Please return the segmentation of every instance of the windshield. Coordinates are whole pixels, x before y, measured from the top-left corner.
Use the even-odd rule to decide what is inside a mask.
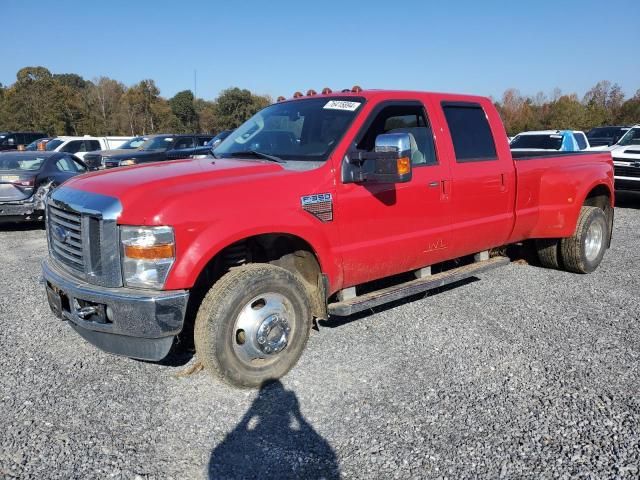
[[[530,135],[519,135],[514,138],[510,145],[510,148],[531,149],[560,150],[562,143],[562,135],[556,134],[534,134]]]
[[[636,127],[631,129],[619,140],[618,145],[624,146],[633,145],[640,145],[640,127]]]
[[[38,171],[45,161],[45,158],[36,154],[29,155],[17,154],[10,154],[7,153],[0,155],[0,170]]]
[[[120,146],[119,149],[136,149],[141,147],[147,140],[147,138],[143,137],[136,137],[130,140],[129,140]]]
[[[248,120],[226,138],[214,151],[214,155],[219,158],[238,156],[242,156],[243,152],[250,152],[254,151],[274,156],[287,161],[325,161],[344,134],[354,118],[364,99],[357,97],[326,98],[325,97],[278,103],[268,106]]]
[[[55,139],[48,141],[45,146],[46,151],[53,151],[59,146],[64,143],[64,141],[59,139]]]
[[[174,138],[173,136],[159,136],[150,138],[141,146],[141,150],[149,151],[156,150],[165,150],[169,149],[173,142]]]

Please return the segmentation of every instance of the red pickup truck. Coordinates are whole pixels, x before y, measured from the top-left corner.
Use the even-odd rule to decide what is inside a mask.
[[[401,91],[364,91],[356,87],[350,91],[297,94],[290,100],[280,100],[258,113],[225,139],[207,159],[173,161],[86,174],[68,181],[49,196],[47,208],[48,257],[42,265],[50,307],[88,341],[108,352],[156,361],[166,356],[179,332],[192,331],[198,357],[207,370],[236,386],[255,386],[284,374],[299,360],[314,319],[349,314],[450,283],[505,263],[509,259],[489,255],[489,249],[533,239],[542,265],[584,274],[596,269],[611,241],[614,202],[612,161],[609,152],[577,153],[511,152],[500,118],[490,99],[475,96]]]

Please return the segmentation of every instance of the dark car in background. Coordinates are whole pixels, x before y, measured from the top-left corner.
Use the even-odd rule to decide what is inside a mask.
[[[80,160],[72,154],[62,152],[30,151],[23,152],[7,152],[0,155],[0,223],[23,221],[42,220],[44,216],[44,199],[49,191],[70,178],[83,173],[87,171],[87,166]]]
[[[586,134],[591,147],[604,146],[610,146],[618,142],[618,140],[631,128],[628,126],[606,126],[604,127],[596,127],[589,130]]]
[[[213,135],[209,134],[159,134],[150,136],[146,142],[139,148],[122,154],[112,155],[103,161],[103,167],[109,168],[175,159],[188,158],[193,156],[212,139]]]
[[[99,150],[86,153],[84,157],[84,162],[86,163],[90,170],[96,170],[104,167],[105,162],[110,160],[112,157],[125,154],[130,154],[132,150],[140,149],[149,138],[148,136],[138,136],[129,140],[123,144],[118,149],[108,150]]]
[[[4,132],[0,132],[0,151],[12,150],[16,150],[19,145],[27,145],[36,140],[47,136],[46,133],[40,132],[16,132],[6,131]]]

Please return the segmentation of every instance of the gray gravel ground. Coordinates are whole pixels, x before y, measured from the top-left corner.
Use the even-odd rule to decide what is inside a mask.
[[[597,273],[581,276],[514,263],[454,289],[353,319],[334,319],[313,335],[299,365],[282,381],[258,392],[233,390],[204,375],[178,376],[186,368],[179,356],[164,364],[145,363],[104,354],[86,343],[49,312],[39,280],[39,262],[46,252],[43,230],[11,229],[0,232],[0,471],[1,478],[331,478],[639,478],[640,469],[640,195],[626,195],[617,211],[614,243]]]

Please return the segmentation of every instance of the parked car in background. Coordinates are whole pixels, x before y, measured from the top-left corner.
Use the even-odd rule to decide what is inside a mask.
[[[535,131],[523,132],[515,136],[510,143],[510,149],[518,151],[523,151],[528,150],[532,151],[541,150],[566,151],[579,151],[588,149],[590,145],[586,136],[583,131],[559,130],[547,130],[543,131]]]
[[[614,145],[608,148],[613,158],[616,190],[627,190],[640,191],[640,125],[635,125],[629,129],[625,135]]]
[[[0,151],[13,150],[17,150],[19,145],[27,145],[40,138],[46,137],[46,133],[40,132],[13,132],[8,131],[4,132],[0,132]]]
[[[71,154],[63,152],[24,151],[22,152],[8,152],[0,155],[0,223],[23,221],[42,220],[44,216],[44,200],[49,191],[70,178],[87,171],[86,165],[79,159]]]
[[[88,136],[59,136],[47,142],[46,147],[46,151],[56,151],[70,153],[82,159],[86,153],[98,150],[106,150],[118,148],[133,137],[122,136],[100,137],[96,137]]]
[[[139,148],[125,153],[110,156],[110,158],[104,160],[103,164],[105,168],[110,168],[122,166],[128,166],[143,163],[162,161],[170,159],[174,159],[189,158],[197,154],[212,139],[213,135],[209,134],[158,134],[150,136],[146,142]]]
[[[630,128],[629,126],[607,126],[603,127],[597,127],[593,128],[587,132],[587,138],[592,149],[595,147],[610,146],[616,143],[627,133]]]
[[[138,136],[132,138],[121,145],[117,148],[112,149],[100,150],[89,152],[84,155],[84,161],[91,170],[95,170],[100,168],[104,168],[104,162],[110,159],[115,155],[130,153],[131,150],[135,150],[141,148],[144,143],[148,140],[149,136]]]
[[[36,151],[39,149],[38,146],[41,145],[40,149],[45,150],[44,146],[48,141],[53,139],[55,137],[44,137],[35,140],[27,145],[24,149],[26,151]]]

